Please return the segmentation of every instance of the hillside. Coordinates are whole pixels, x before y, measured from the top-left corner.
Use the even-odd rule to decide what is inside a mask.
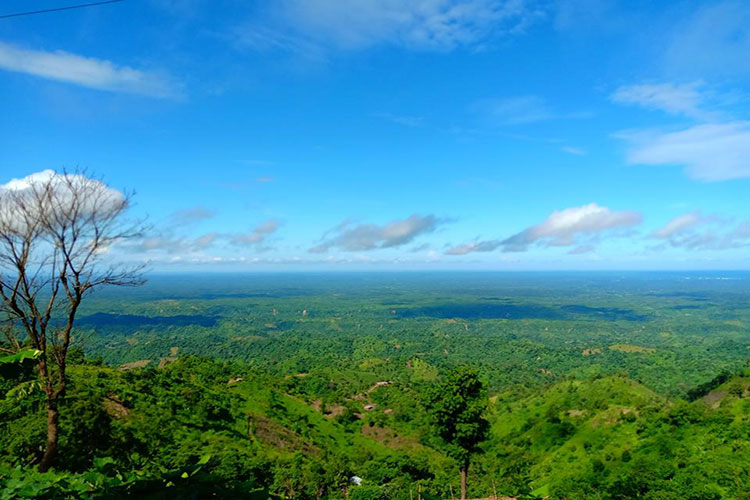
[[[406,499],[421,487],[424,498],[448,498],[457,476],[457,465],[444,455],[425,418],[419,393],[430,383],[408,371],[399,378],[371,382],[365,391],[349,395],[334,383],[300,391],[308,377],[276,377],[245,365],[192,357],[181,357],[161,367],[121,369],[83,362],[71,367],[72,385],[64,413],[60,471],[41,478],[19,472],[38,457],[43,421],[39,393],[31,388],[6,392],[1,414],[2,482],[5,498],[55,496],[67,491],[70,498],[122,495],[168,492],[177,499],[189,491],[222,492],[235,498],[342,498],[346,488],[350,499]],[[546,496],[558,499],[742,499],[750,476],[750,379],[738,375],[725,380],[692,402],[668,399],[625,377],[612,376],[555,383],[540,391],[515,391],[492,395],[487,413],[492,425],[491,436],[470,471],[470,493],[477,497],[491,494]],[[23,373],[5,374],[4,392],[32,373],[28,365]],[[351,475],[363,478],[361,487],[347,484]]]

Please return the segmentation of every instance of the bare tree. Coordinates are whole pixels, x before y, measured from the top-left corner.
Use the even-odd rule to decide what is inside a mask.
[[[55,461],[59,436],[60,403],[67,386],[66,365],[76,315],[83,300],[92,289],[105,285],[130,286],[143,284],[143,265],[119,266],[106,262],[105,255],[114,242],[141,234],[142,224],[126,220],[126,213],[131,204],[132,194],[115,191],[98,179],[89,178],[84,172],[60,173],[45,171],[0,187],[0,310],[9,324],[3,332],[6,339],[4,350],[14,352],[29,344],[38,351],[38,374],[46,399],[47,421],[47,439],[45,451],[39,463],[39,471],[47,471]]]

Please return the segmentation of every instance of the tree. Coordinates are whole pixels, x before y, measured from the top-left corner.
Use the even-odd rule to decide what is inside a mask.
[[[112,189],[101,181],[87,177],[84,172],[58,173],[48,170],[19,180],[14,180],[0,188],[0,310],[8,327],[3,330],[5,341],[1,347],[5,352],[20,353],[30,344],[34,350],[40,383],[46,397],[47,423],[47,443],[38,468],[46,472],[54,462],[58,445],[60,403],[67,385],[66,368],[76,315],[82,302],[92,289],[108,285],[123,286],[143,284],[142,265],[120,266],[105,263],[103,258],[114,242],[141,234],[141,223],[126,220],[125,215],[131,204],[131,196]]]
[[[427,393],[427,407],[439,436],[444,442],[448,453],[459,462],[461,481],[461,500],[466,499],[467,479],[471,455],[479,450],[479,444],[486,439],[490,423],[482,416],[487,406],[486,394],[476,371],[468,367],[459,367],[451,372]]]

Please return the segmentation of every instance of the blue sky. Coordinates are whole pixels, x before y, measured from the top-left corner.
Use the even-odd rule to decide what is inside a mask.
[[[115,257],[147,261],[157,270],[377,269],[749,269],[750,224],[750,4],[742,1],[486,0],[396,2],[389,0],[283,0],[267,2],[181,0],[129,0],[103,6],[0,20],[0,185],[47,169],[86,168],[116,188],[136,190],[134,215],[147,214],[154,228],[149,236],[111,250]],[[1,14],[67,5],[63,0],[3,1]]]

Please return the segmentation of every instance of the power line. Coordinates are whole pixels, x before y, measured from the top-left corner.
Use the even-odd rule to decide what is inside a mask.
[[[123,0],[105,0],[101,1],[88,3],[62,7],[31,11],[0,15],[0,19],[10,18],[40,14],[52,12],[76,9],[115,3],[125,1]]]

